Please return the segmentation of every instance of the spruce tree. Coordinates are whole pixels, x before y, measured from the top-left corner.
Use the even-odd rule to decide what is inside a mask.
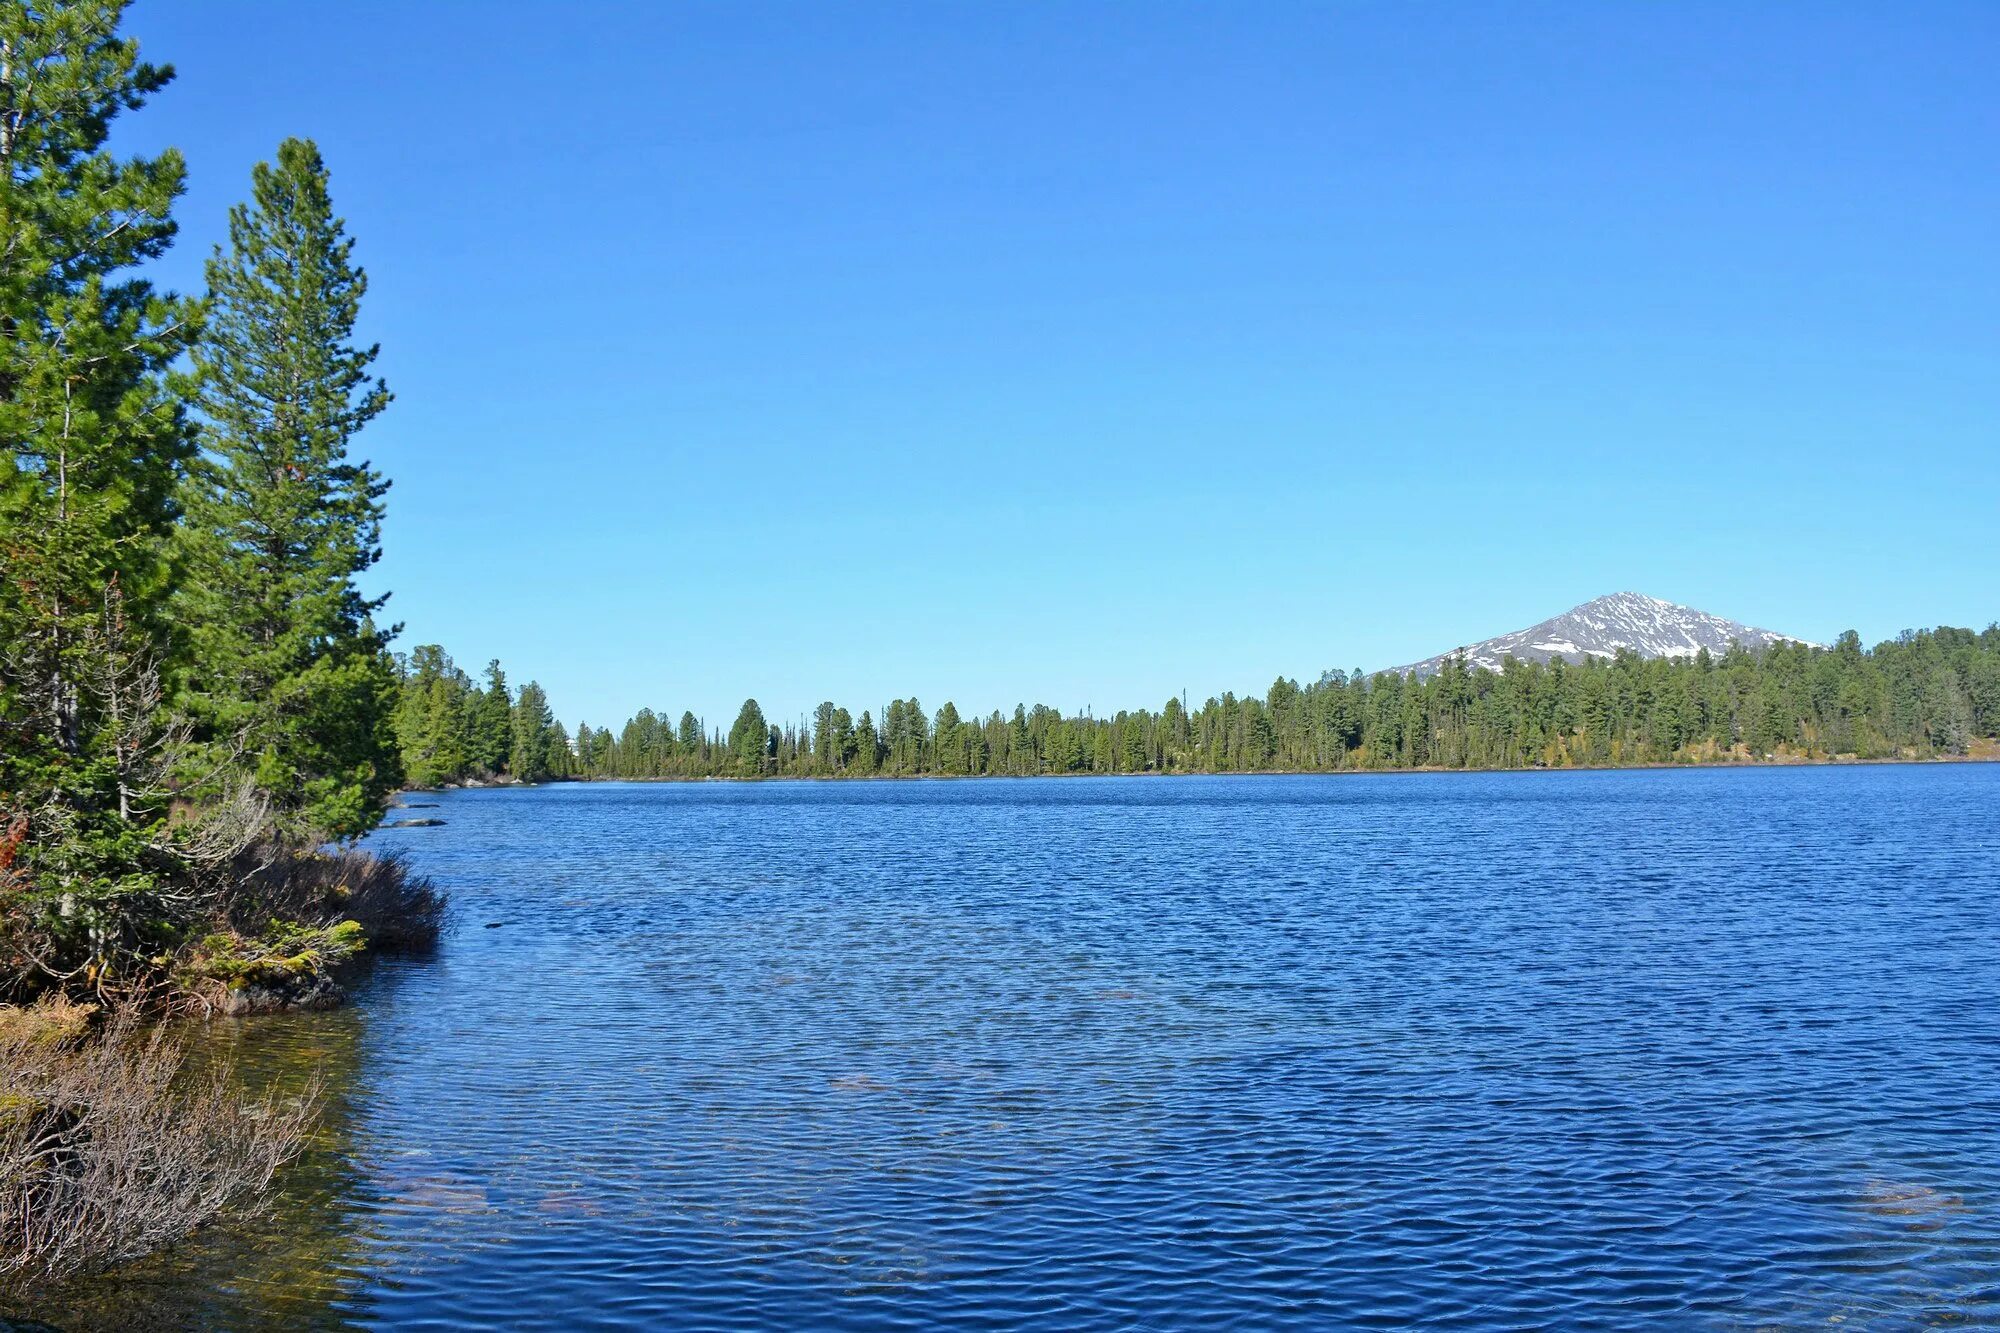
[[[574,753],[569,735],[560,720],[552,722],[548,760],[548,778],[553,779],[567,779],[577,775]]]
[[[273,803],[285,832],[302,837],[352,837],[372,827],[400,776],[392,717],[396,685],[376,616],[387,598],[364,596],[357,579],[378,560],[385,480],[348,454],[352,440],[391,400],[385,383],[369,374],[378,349],[355,344],[354,329],[367,282],[329,197],[327,169],[312,141],[289,139],[253,172],[252,199],[230,213],[228,250],[219,247],[206,268],[210,291],[206,334],[196,350],[203,451],[185,489],[187,571],[178,608],[191,638],[180,696],[204,746],[195,774],[246,773]]]
[[[113,120],[168,84],[172,70],[140,61],[136,43],[118,34],[124,0],[49,0],[38,5],[0,4],[0,440],[0,830],[15,849],[13,872],[28,885],[20,917],[51,943],[44,967],[71,965],[95,975],[121,945],[141,943],[145,894],[177,860],[164,833],[160,673],[173,489],[192,446],[169,369],[193,335],[198,311],[137,275],[140,266],[164,253],[176,231],[170,210],[183,189],[184,165],[178,152],[122,160],[105,149]]]

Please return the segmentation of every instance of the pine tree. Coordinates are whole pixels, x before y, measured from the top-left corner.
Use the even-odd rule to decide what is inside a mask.
[[[746,699],[729,735],[728,749],[737,762],[739,773],[752,776],[761,775],[765,770],[765,760],[771,749],[769,727],[756,699]]]
[[[170,211],[184,184],[179,152],[122,160],[105,149],[111,123],[169,83],[172,70],[140,61],[136,43],[117,34],[124,0],[49,0],[0,6],[0,759],[0,817],[21,820],[14,870],[31,887],[22,907],[59,944],[54,961],[93,969],[139,929],[137,904],[176,858],[164,834],[160,673],[173,487],[192,446],[169,366],[185,350],[197,324],[194,305],[154,289],[137,268],[164,253],[176,231]]]
[[[403,665],[399,699],[392,717],[402,768],[413,786],[430,787],[460,780],[467,775],[471,763],[468,712],[474,691],[470,681],[438,645],[422,645],[415,649]]]
[[[547,775],[551,779],[568,779],[578,774],[571,738],[559,720],[552,723]]]
[[[486,684],[473,707],[474,745],[474,761],[488,773],[497,775],[510,770],[509,759],[513,743],[513,700],[499,659],[491,659],[485,673]]]
[[[520,691],[512,712],[512,741],[508,765],[509,772],[523,782],[542,782],[553,776],[554,720],[544,691],[538,683],[530,680]]]
[[[349,443],[391,400],[385,384],[369,374],[378,349],[354,343],[355,324],[367,283],[329,198],[327,170],[312,142],[291,138],[253,172],[252,200],[231,211],[229,246],[208,261],[209,317],[197,354],[204,453],[185,487],[187,568],[178,610],[191,638],[180,694],[198,728],[203,772],[240,768],[271,798],[287,831],[306,837],[356,836],[377,822],[386,795],[400,780],[392,725],[393,681],[375,616],[387,598],[363,596],[357,579],[378,560],[385,482],[368,464],[349,458]]]

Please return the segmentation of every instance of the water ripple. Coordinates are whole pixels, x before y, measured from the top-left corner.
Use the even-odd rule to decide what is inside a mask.
[[[1389,1326],[1906,1327],[2000,1321],[2000,882],[2000,766],[1828,770],[810,785],[597,786],[446,794],[446,828],[380,833],[451,887],[468,922],[436,960],[382,965],[356,1009],[244,1029],[248,1070],[326,1064],[342,1100],[333,1142],[298,1174],[276,1223],[215,1231],[167,1260],[73,1295],[75,1327],[1129,1328]]]

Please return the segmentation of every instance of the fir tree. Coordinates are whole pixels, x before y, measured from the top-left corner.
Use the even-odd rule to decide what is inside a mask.
[[[472,748],[474,761],[489,773],[496,775],[510,770],[509,759],[513,743],[513,700],[500,661],[491,659],[485,673],[486,685],[473,706],[474,735]]]
[[[403,666],[399,700],[394,713],[394,729],[404,771],[413,786],[430,787],[458,781],[469,775],[471,763],[471,701],[475,692],[468,677],[438,645],[423,645],[414,650]]]

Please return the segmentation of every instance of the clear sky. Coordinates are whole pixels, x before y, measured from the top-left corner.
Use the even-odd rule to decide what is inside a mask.
[[[395,478],[382,576],[409,644],[440,641],[470,670],[499,655],[516,683],[538,676],[565,722],[618,723],[641,705],[726,725],[747,693],[783,720],[828,697],[859,710],[901,695],[978,712],[1024,700],[1102,711],[1410,660],[1629,588],[1816,640],[2000,615],[2000,4],[899,4],[278,3],[142,0],[127,26],[180,80],[121,127],[121,148],[183,147],[193,175],[169,280],[189,288],[256,162],[289,133],[318,139],[372,285],[365,318],[398,401],[365,435],[363,452]]]

